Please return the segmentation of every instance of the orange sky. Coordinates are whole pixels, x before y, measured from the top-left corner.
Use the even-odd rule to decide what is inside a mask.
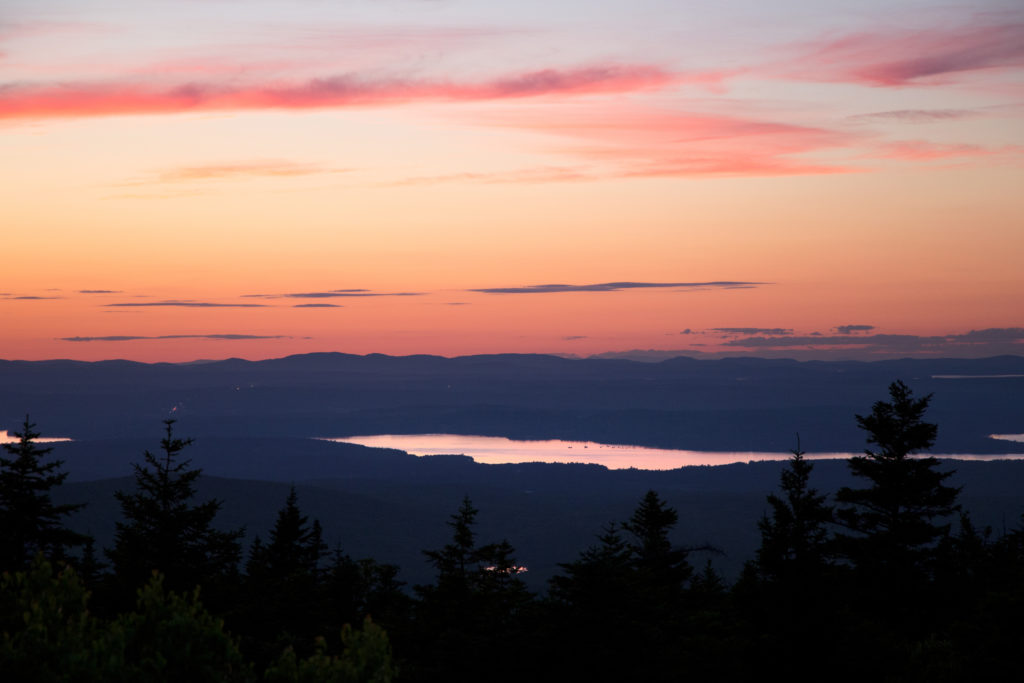
[[[966,3],[925,12],[925,2],[776,3],[754,11],[740,3],[667,5],[647,0],[632,12],[567,2],[556,12],[536,6],[473,8],[457,3],[260,4],[147,2],[88,6],[46,1],[6,3],[0,27],[0,321],[0,358],[183,360],[230,357],[262,358],[312,351],[461,354],[516,351],[586,354],[637,349],[798,355],[810,348],[842,357],[1021,353],[1024,339],[1024,14],[1015,2]]]

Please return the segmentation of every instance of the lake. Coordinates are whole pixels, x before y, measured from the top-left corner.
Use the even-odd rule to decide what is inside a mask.
[[[495,437],[445,434],[424,434],[398,435],[390,434],[329,438],[325,440],[401,450],[417,455],[463,454],[471,457],[474,461],[487,464],[502,464],[532,462],[601,464],[611,469],[635,468],[649,470],[668,470],[686,466],[719,465],[740,462],[771,460],[785,460],[791,457],[791,453],[755,452],[713,452],[664,449],[574,441],[550,440],[524,441]],[[1024,454],[1012,455],[971,455],[937,456],[973,460],[1024,459]],[[809,459],[847,459],[852,453],[809,453],[804,456]]]
[[[70,441],[72,440],[70,438],[58,437],[41,437],[33,440],[36,443],[56,443]],[[19,439],[15,437],[8,431],[0,430],[0,444],[13,443],[18,443]]]

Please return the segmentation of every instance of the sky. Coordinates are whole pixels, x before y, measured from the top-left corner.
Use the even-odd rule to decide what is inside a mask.
[[[1024,352],[1024,12],[1019,0],[952,3],[912,0],[550,2],[461,0],[124,1],[4,0],[0,19],[0,358],[171,361],[238,357],[256,359],[310,352],[464,355],[513,351],[586,355],[632,351],[803,357],[982,356]]]

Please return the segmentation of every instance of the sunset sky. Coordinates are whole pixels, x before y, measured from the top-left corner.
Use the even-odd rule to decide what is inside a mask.
[[[442,354],[536,352],[586,355],[630,349],[869,358],[914,355],[977,356],[1024,352],[1024,7],[1018,0],[947,3],[908,0],[539,2],[447,0],[133,1],[3,0],[0,17],[0,358],[171,361],[234,357],[257,359],[318,351]]]

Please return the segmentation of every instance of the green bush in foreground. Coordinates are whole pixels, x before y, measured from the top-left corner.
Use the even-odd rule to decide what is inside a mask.
[[[286,649],[279,659],[265,671],[265,680],[269,683],[390,683],[396,677],[397,669],[393,666],[390,646],[386,632],[366,617],[361,630],[353,629],[348,623],[342,628],[341,637],[343,650],[341,656],[328,656],[326,643],[322,637],[317,639],[314,655],[300,661],[292,648]]]

